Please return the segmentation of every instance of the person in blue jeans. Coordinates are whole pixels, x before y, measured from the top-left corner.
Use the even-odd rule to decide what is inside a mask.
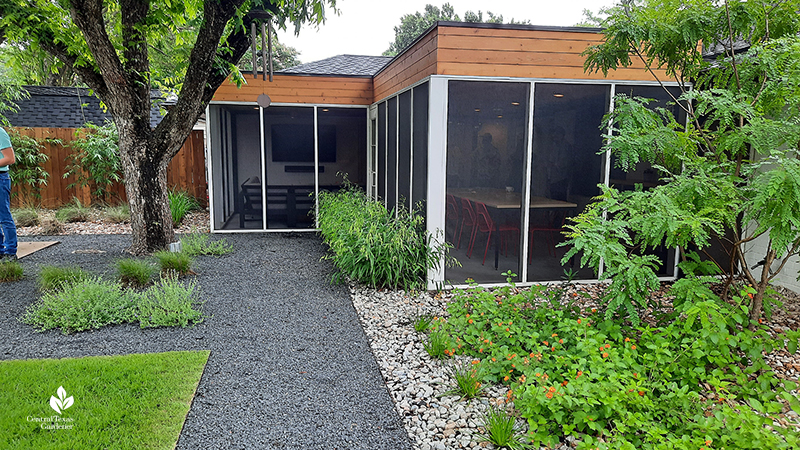
[[[10,209],[10,200],[11,184],[8,170],[10,165],[15,163],[15,156],[9,136],[3,128],[0,128],[0,262],[13,261],[17,259],[17,238],[16,227]]]

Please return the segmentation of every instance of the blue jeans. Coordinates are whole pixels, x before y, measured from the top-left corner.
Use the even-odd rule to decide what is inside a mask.
[[[0,254],[5,255],[16,255],[17,249],[17,236],[15,224],[10,209],[10,200],[11,186],[10,177],[7,171],[2,171],[0,174]]]

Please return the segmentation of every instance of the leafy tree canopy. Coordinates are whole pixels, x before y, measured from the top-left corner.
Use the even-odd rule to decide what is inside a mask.
[[[279,29],[294,24],[296,32],[303,23],[317,24],[324,21],[326,6],[335,7],[336,0],[188,0],[175,2],[168,0],[76,0],[64,1],[36,0],[0,0],[0,29],[8,44],[20,47],[35,46],[56,57],[63,65],[76,73],[108,107],[119,132],[120,153],[131,212],[133,244],[129,250],[134,253],[147,253],[165,248],[173,239],[172,221],[167,200],[166,169],[169,160],[176,154],[221,83],[231,74],[241,83],[237,64],[250,46],[250,25],[268,16]],[[174,88],[178,93],[177,100],[156,128],[150,129],[150,88],[161,84]]]
[[[385,56],[395,56],[408,46],[428,28],[438,21],[446,21],[461,22],[462,20],[455,12],[453,6],[448,3],[443,3],[441,9],[428,3],[423,12],[418,12],[402,16],[400,25],[394,27],[395,33],[395,40],[383,54]],[[503,15],[496,15],[488,10],[484,19],[483,11],[465,11],[463,22],[480,23],[504,23]],[[509,23],[516,24],[526,24],[530,21],[517,22],[512,18]]]
[[[620,4],[605,21],[604,42],[586,50],[586,70],[607,72],[640,61],[651,69],[663,69],[680,84],[683,94],[673,99],[688,117],[686,124],[680,123],[666,110],[648,107],[648,100],[618,96],[614,110],[608,114],[601,130],[607,131],[604,152],[611,152],[620,168],[629,170],[643,163],[653,164],[662,174],[662,183],[653,189],[624,192],[601,186],[602,194],[570,226],[567,258],[581,254],[583,264],[605,269],[604,276],[611,279],[608,315],[624,310],[635,318],[635,308],[647,307],[648,293],[658,285],[657,270],[661,262],[647,251],[661,245],[680,248],[683,289],[675,293],[676,302],[687,301],[710,280],[701,276],[727,272],[727,286],[734,282],[733,274],[740,274],[757,290],[749,306],[751,326],[761,319],[770,282],[800,250],[800,35],[800,1],[782,1],[637,0]],[[713,239],[725,241],[729,260],[718,261],[707,251]],[[765,251],[750,261],[745,260],[745,248],[757,239],[763,240]]]

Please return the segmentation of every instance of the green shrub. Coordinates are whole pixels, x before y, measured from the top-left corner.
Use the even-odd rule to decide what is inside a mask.
[[[76,186],[90,186],[92,198],[108,203],[114,195],[111,189],[114,183],[121,181],[123,172],[119,152],[119,138],[116,126],[113,122],[108,121],[102,127],[88,123],[82,128],[76,131],[76,139],[71,143],[74,150],[68,157],[68,164],[63,178],[74,176],[76,181],[68,185],[69,189]]]
[[[146,285],[157,271],[156,267],[148,261],[140,259],[131,258],[127,258],[116,261],[116,266],[118,277],[123,285],[136,287]]]
[[[154,254],[157,259],[158,259],[162,274],[175,274],[179,276],[183,276],[192,273],[191,267],[192,263],[192,258],[187,254],[180,252],[159,251]]]
[[[181,223],[186,214],[192,211],[200,209],[200,205],[196,198],[192,196],[187,192],[181,190],[173,189],[168,192],[168,196],[173,223],[174,226],[180,226]]]
[[[47,291],[42,295],[41,299],[30,306],[21,318],[22,322],[34,326],[37,330],[42,331],[59,328],[66,334],[72,332],[98,328],[111,324],[117,324],[129,322],[135,320],[136,308],[136,301],[133,293],[124,291],[119,284],[103,281],[98,278],[88,278],[71,283],[67,283],[57,290]]]
[[[631,327],[630,322],[605,318],[601,312],[582,311],[570,303],[563,288],[535,286],[522,292],[511,285],[492,291],[477,287],[457,291],[447,308],[450,318],[437,324],[441,339],[462,344],[455,352],[481,359],[487,381],[506,383],[512,388],[514,404],[521,416],[527,420],[533,445],[554,445],[570,434],[582,442],[579,448],[635,449],[697,449],[713,443],[713,448],[743,449],[768,448],[795,448],[799,434],[773,423],[773,415],[781,412],[787,403],[798,412],[800,405],[791,393],[797,384],[778,378],[765,361],[764,355],[780,349],[796,352],[800,333],[788,330],[785,335],[771,337],[762,326],[752,331],[741,325],[747,323],[746,302],[756,291],[743,285],[735,289],[734,306],[713,297],[698,278],[686,277],[673,285],[672,296],[682,296],[673,313],[659,317],[664,325]],[[689,298],[687,291],[705,294]]]
[[[165,326],[179,326],[184,327],[202,322],[204,318],[202,312],[197,309],[200,305],[198,289],[195,283],[191,282],[185,285],[173,278],[168,276],[163,278],[153,286],[138,296],[138,317],[141,328]]]
[[[44,168],[44,164],[49,160],[49,156],[44,152],[45,148],[42,140],[22,135],[15,128],[9,128],[8,132],[15,155],[15,164],[9,173],[11,178],[12,186],[17,186],[24,199],[41,199],[41,188],[47,185],[49,174]],[[51,139],[47,141],[55,144],[62,144],[59,140]],[[11,195],[17,195],[16,191]]]
[[[38,211],[34,208],[20,208],[14,210],[12,214],[16,225],[19,227],[26,227],[35,226],[40,223],[39,215]]]
[[[102,214],[105,221],[112,223],[130,223],[130,209],[128,204],[122,204],[115,206],[107,206],[103,208]]]
[[[15,261],[8,261],[6,262],[0,262],[0,282],[4,282],[17,281],[23,278],[23,267],[19,262]]]
[[[426,287],[427,269],[439,266],[441,257],[448,247],[442,246],[432,249],[428,245],[430,240],[424,227],[424,220],[420,215],[400,209],[396,213],[387,211],[383,205],[370,199],[358,187],[347,184],[338,193],[320,192],[318,221],[321,235],[331,251],[325,258],[332,260],[340,273],[365,284],[378,288],[386,287],[410,289]]]
[[[233,252],[233,247],[223,238],[212,241],[208,233],[193,232],[182,236],[181,238],[182,252],[190,256],[213,255],[223,255]]]
[[[66,205],[57,210],[55,216],[57,220],[64,223],[89,221],[93,210],[89,207],[82,205],[79,199],[74,197],[72,204]]]
[[[63,267],[47,265],[41,267],[38,278],[39,286],[42,291],[50,291],[62,288],[68,284],[86,280],[92,277],[90,274],[77,266],[69,266]]]

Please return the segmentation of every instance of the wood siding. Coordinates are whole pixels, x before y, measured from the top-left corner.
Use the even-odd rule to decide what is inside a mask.
[[[391,62],[390,66],[375,76],[375,86],[374,101],[376,102],[405,88],[431,75],[437,74],[438,52],[439,45],[438,30],[434,29],[427,35],[417,42],[407,51]]]
[[[370,105],[373,100],[373,83],[371,78],[297,75],[274,75],[274,82],[264,81],[260,77],[255,79],[248,73],[245,77],[247,83],[238,88],[234,83],[227,81],[222,84],[216,92],[213,101],[256,102],[258,96],[263,93],[268,95],[273,103],[325,104],[338,105]]]
[[[438,30],[438,43],[437,74],[446,75],[510,77],[573,79],[598,79],[642,81],[653,81],[653,77],[639,60],[631,67],[609,72],[607,78],[601,73],[586,73],[583,69],[584,57],[580,55],[588,46],[602,42],[603,35],[599,33],[572,31],[556,31],[440,26]],[[662,80],[670,80],[663,71],[655,71]]]
[[[76,128],[14,128],[21,134],[42,141],[45,153],[50,157],[43,167],[49,174],[47,185],[41,188],[41,200],[23,197],[18,186],[12,186],[12,203],[16,206],[23,204],[40,205],[47,208],[56,208],[72,202],[75,197],[84,205],[90,205],[92,201],[89,187],[67,187],[75,181],[74,177],[63,178],[67,164],[67,157],[71,152],[69,145],[75,138]],[[184,145],[167,167],[168,186],[185,190],[195,197],[203,204],[207,204],[207,187],[205,176],[204,131],[192,131]],[[115,183],[110,190],[122,201],[127,201],[123,183]],[[60,144],[52,141],[61,140]]]

